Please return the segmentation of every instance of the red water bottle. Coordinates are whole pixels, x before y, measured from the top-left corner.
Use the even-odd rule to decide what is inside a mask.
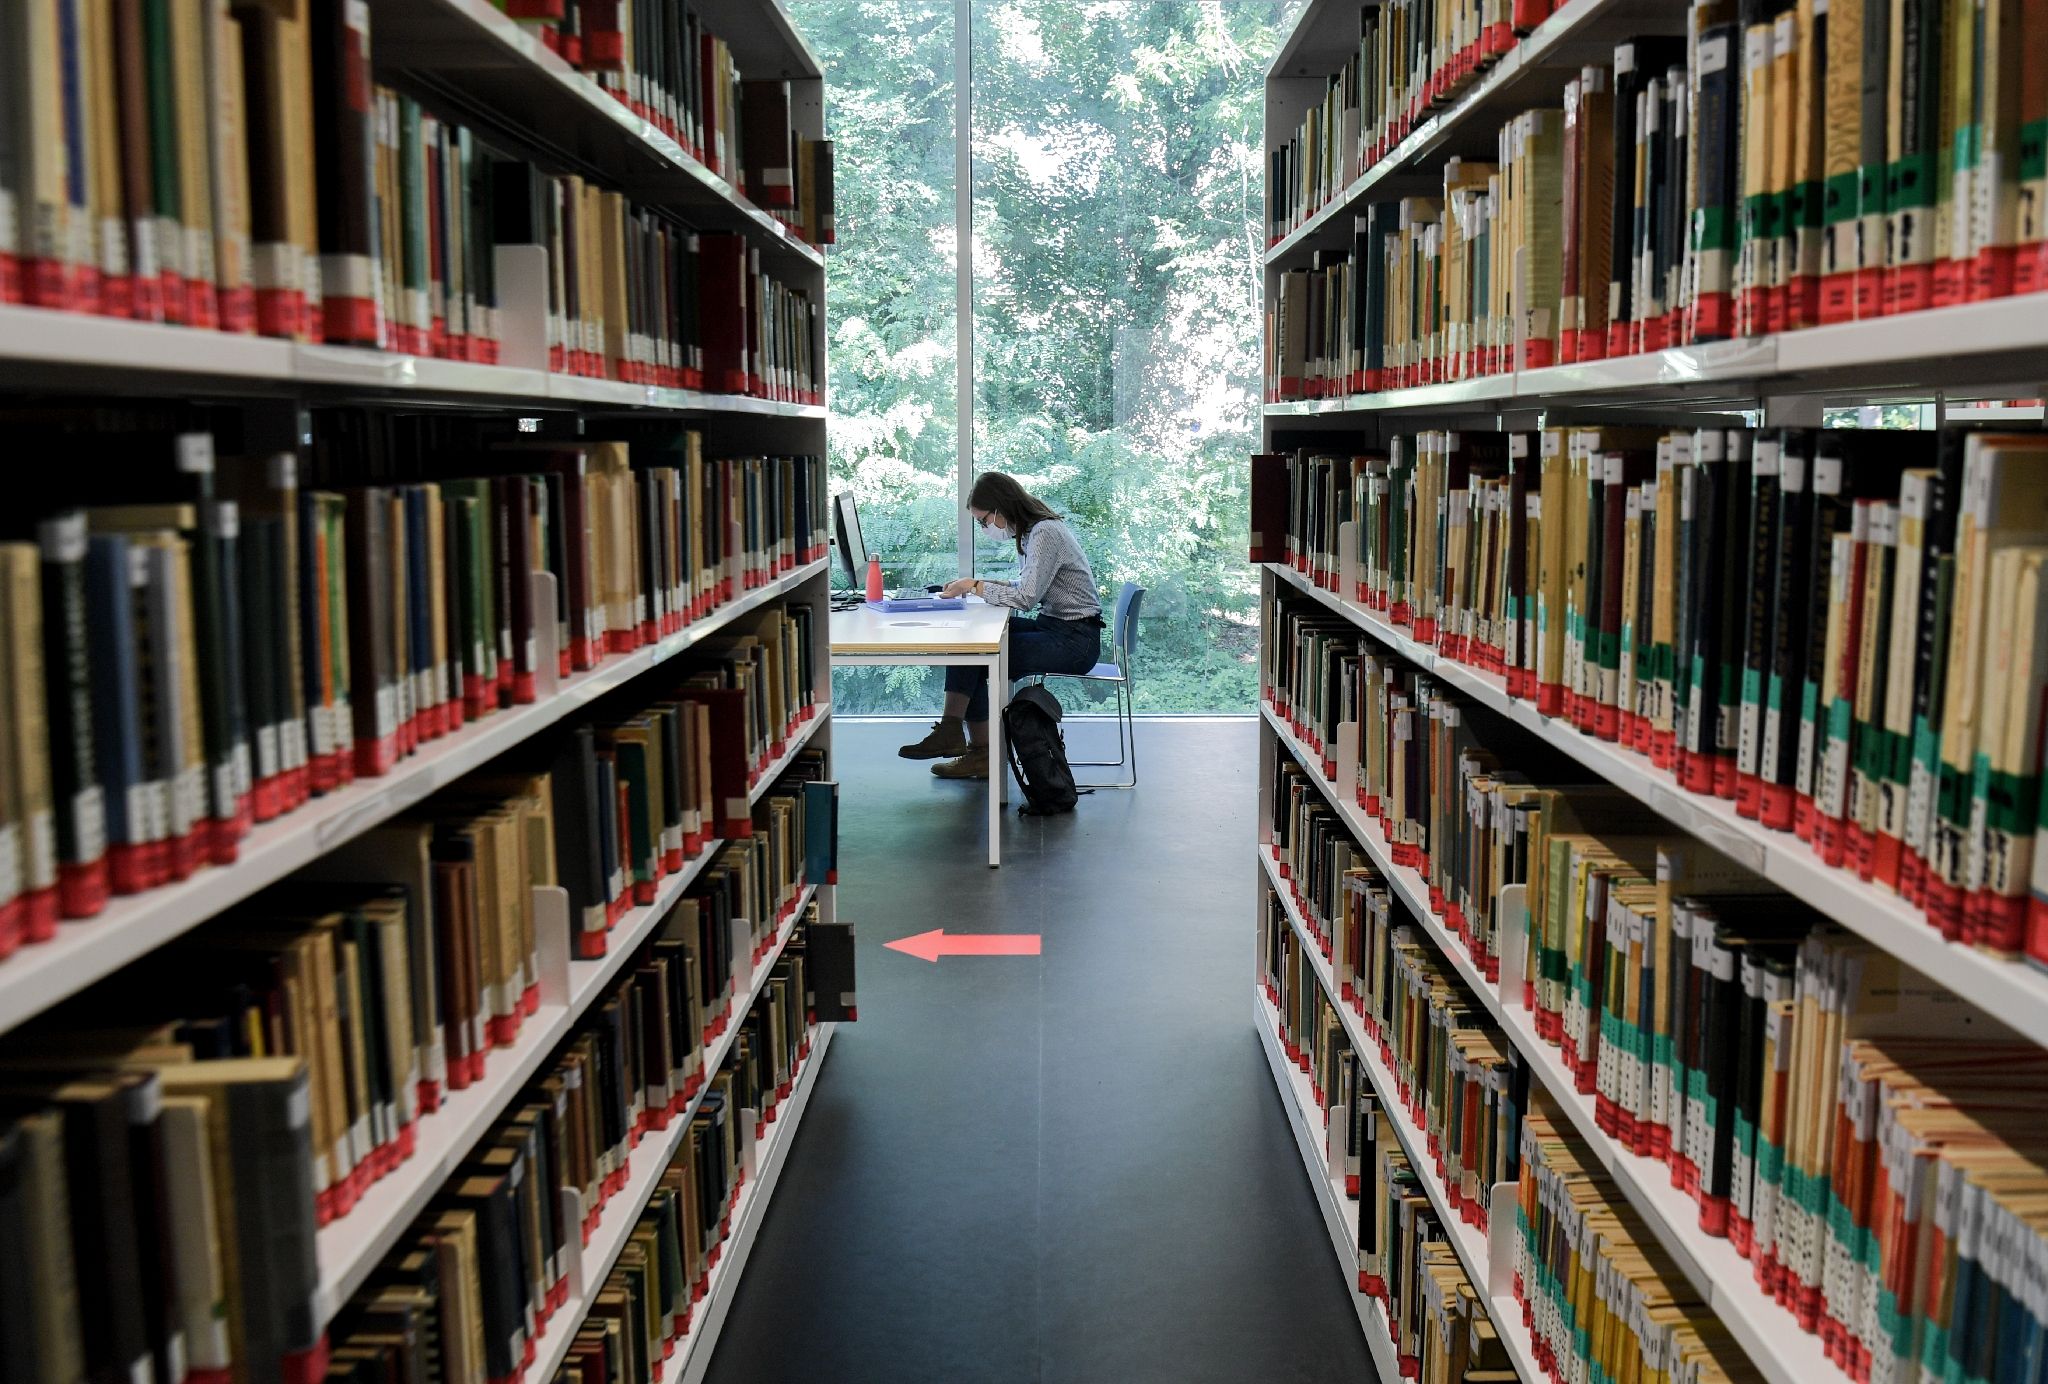
[[[884,598],[883,576],[878,556],[870,556],[866,576],[866,600],[870,602],[881,602]]]

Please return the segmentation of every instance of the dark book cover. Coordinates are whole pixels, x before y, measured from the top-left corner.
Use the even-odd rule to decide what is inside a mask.
[[[398,695],[394,620],[399,618],[388,556],[391,548],[389,492],[381,487],[363,487],[347,491],[346,599],[351,618],[348,622],[349,695],[353,717],[356,773],[366,777],[388,773],[395,765],[399,751]]]
[[[1290,524],[1288,513],[1290,472],[1289,459],[1285,454],[1254,454],[1250,459],[1250,537],[1248,562],[1286,562]]]
[[[136,634],[134,626],[130,543],[119,535],[94,535],[89,538],[86,561],[87,625],[94,739],[107,812],[109,874],[114,893],[129,894],[148,887],[154,873],[150,856],[162,854],[161,842],[150,829],[142,795],[150,791],[144,776]]]
[[[436,828],[431,839],[430,854],[434,895],[433,910],[442,962],[438,972],[449,1088],[460,1090],[482,1077],[485,1047],[480,946],[476,908],[475,843],[458,831]]]
[[[28,1168],[27,1133],[13,1117],[0,1117],[0,1243],[20,1248],[20,1252],[0,1256],[0,1377],[30,1381],[53,1376],[57,1370],[45,1371],[41,1362],[34,1317],[36,1292],[33,1260],[25,1248],[31,1244],[29,1201],[36,1194]]]
[[[715,393],[746,394],[749,370],[748,254],[744,236],[706,233],[698,236],[699,333],[703,354],[704,388]]]
[[[315,180],[321,276],[323,337],[329,343],[370,346],[381,345],[378,242],[374,202],[376,141],[373,124],[369,10],[354,0],[309,0],[305,15],[311,48],[313,134],[319,175]]]
[[[1776,830],[1793,829],[1800,750],[1800,700],[1810,639],[1807,623],[1811,615],[1812,509],[1811,483],[1813,435],[1806,429],[1781,429],[1777,438],[1777,509],[1768,610],[1769,633],[1757,760],[1759,821]]]
[[[1686,474],[1692,501],[1686,508],[1687,552],[1679,590],[1687,608],[1687,644],[1679,656],[1684,692],[1685,721],[1679,766],[1682,784],[1692,792],[1713,792],[1715,737],[1719,714],[1720,606],[1723,589],[1725,548],[1720,528],[1726,511],[1720,494],[1727,485],[1723,435],[1720,429],[1701,429],[1694,435],[1692,462]]]
[[[1698,190],[1689,235],[1696,273],[1690,311],[1689,339],[1696,342],[1724,339],[1733,334],[1738,250],[1739,139],[1741,32],[1734,22],[1707,26],[1699,36],[1697,70],[1699,112],[1695,137]]]
[[[718,835],[730,840],[752,836],[749,778],[746,691],[734,688],[689,688],[684,695],[687,700],[706,705],[710,721],[712,792]]]
[[[792,154],[791,99],[789,82],[779,79],[759,79],[740,82],[739,120],[743,147],[742,155],[747,193],[758,206],[775,208],[795,206],[795,180],[791,160]]]
[[[106,852],[106,801],[95,738],[91,657],[92,642],[86,571],[88,536],[84,514],[73,510],[42,521],[36,530],[41,563],[44,698],[57,837],[58,905],[63,917],[91,917],[105,907],[111,890]]]
[[[603,855],[599,823],[611,810],[607,801],[600,797],[593,730],[585,725],[570,730],[559,742],[550,768],[558,881],[569,895],[576,956],[588,958],[603,955],[611,872],[608,858]]]
[[[87,1380],[95,1384],[120,1384],[150,1371],[151,1346],[144,1272],[145,1247],[138,1219],[129,1087],[154,1087],[154,1078],[130,1074],[47,1085],[15,1081],[0,1098],[16,1111],[47,1106],[60,1112],[63,1121],[64,1181],[67,1189],[79,1328]]]
[[[1740,649],[1741,668],[1735,802],[1739,816],[1760,818],[1765,780],[1763,752],[1764,719],[1773,648],[1772,627],[1777,586],[1775,566],[1779,556],[1780,482],[1783,447],[1782,433],[1759,433],[1753,441],[1743,594],[1744,616]]]
[[[1742,672],[1742,647],[1748,611],[1742,597],[1750,561],[1748,508],[1751,495],[1751,434],[1731,428],[1724,433],[1724,468],[1714,495],[1720,508],[1715,537],[1720,547],[1716,569],[1719,581],[1725,584],[1715,595],[1712,610],[1717,626],[1712,663],[1701,671],[1715,683],[1711,696],[1716,715],[1712,724],[1713,794],[1730,800],[1736,796]]]
[[[399,519],[403,523],[404,573],[404,610],[406,665],[401,674],[413,690],[407,700],[412,712],[413,738],[416,743],[435,737],[442,732],[438,703],[439,683],[432,627],[434,587],[442,575],[434,570],[429,535],[428,494],[425,486],[409,485],[398,491]]]
[[[192,544],[192,581],[197,609],[202,700],[209,767],[209,784],[213,818],[211,856],[215,863],[231,863],[237,855],[236,843],[253,825],[250,721],[247,702],[246,627],[242,607],[241,512],[234,501],[207,501],[200,508],[200,529]]]

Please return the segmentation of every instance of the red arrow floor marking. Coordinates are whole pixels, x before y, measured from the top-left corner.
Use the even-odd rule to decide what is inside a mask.
[[[1038,955],[1042,952],[1040,934],[1010,934],[948,935],[942,928],[884,943],[887,947],[935,964],[942,955],[981,956]]]

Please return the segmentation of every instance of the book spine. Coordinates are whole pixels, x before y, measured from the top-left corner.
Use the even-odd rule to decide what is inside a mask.
[[[86,565],[88,541],[84,514],[74,511],[43,520],[37,530],[41,556],[42,648],[55,822],[58,913],[67,918],[91,917],[103,910],[111,891],[107,853],[106,807],[95,735]]]

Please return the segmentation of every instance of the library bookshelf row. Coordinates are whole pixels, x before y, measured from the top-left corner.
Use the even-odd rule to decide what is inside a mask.
[[[373,61],[380,72],[426,73],[439,86],[515,125],[519,133],[563,151],[641,201],[675,210],[704,230],[746,231],[771,258],[821,267],[824,255],[779,218],[762,209],[656,125],[637,114],[488,0],[372,0]],[[732,48],[741,70],[750,77],[779,77],[792,82],[793,116],[813,135],[822,127],[822,71],[817,59],[776,0],[726,0],[694,7]]]
[[[1279,1016],[1266,995],[1254,986],[1254,1023],[1285,1111],[1345,1281],[1345,1291],[1358,1315],[1378,1380],[1401,1379],[1397,1355],[1384,1308],[1375,1298],[1360,1289],[1356,1267],[1359,1261],[1356,1210],[1348,1204],[1343,1175],[1330,1169],[1327,1124],[1306,1076],[1287,1057],[1278,1038]]]
[[[19,305],[0,305],[0,401],[35,408],[39,396],[117,401],[182,399],[242,407],[267,438],[278,433],[276,403],[357,406],[391,415],[394,434],[437,415],[561,440],[581,433],[576,416],[632,418],[638,438],[668,426],[705,433],[713,456],[822,456],[826,449],[824,251],[798,233],[795,210],[774,212],[743,193],[738,146],[726,166],[685,146],[670,123],[620,101],[631,73],[588,74],[554,49],[553,23],[515,21],[494,0],[346,0],[345,28],[366,36],[368,69],[349,69],[362,89],[384,84],[487,152],[565,184],[571,177],[673,231],[670,216],[811,307],[808,341],[781,323],[779,341],[806,345],[803,370],[791,359],[757,362],[767,384],[706,371],[711,390],[653,386],[697,377],[596,363],[633,381],[562,373],[566,311],[550,310],[550,251],[531,237],[461,246],[495,295],[494,350],[445,359],[439,340],[391,335],[402,349],[376,349]],[[0,1036],[13,1032],[118,972],[149,966],[157,951],[435,797],[639,680],[656,681],[751,613],[781,603],[811,607],[812,710],[748,778],[747,808],[762,807],[784,771],[832,752],[824,560],[803,563],[655,641],[557,679],[552,625],[542,621],[538,695],[431,741],[383,775],[358,779],[248,832],[233,861],[110,903],[97,917],[72,921],[0,963]],[[730,841],[714,838],[611,924],[602,956],[574,960],[565,891],[534,890],[538,1004],[467,1085],[446,1090],[416,1125],[409,1155],[363,1186],[352,1206],[316,1229],[316,1206],[270,1205],[280,1222],[302,1210],[311,1272],[316,1361],[423,1217],[435,1214],[569,1044],[586,1033],[685,896],[719,878]],[[701,1379],[837,1025],[813,1024],[791,1085],[757,1132],[752,1118],[736,1134],[744,1174],[718,1265],[711,1269],[688,1331],[656,1365],[661,1384]],[[551,1380],[573,1355],[580,1326],[593,1312],[711,1088],[709,1080],[683,1111],[639,1139],[582,1243],[568,1236],[568,1301],[554,1310],[524,1378]],[[785,81],[790,133],[815,141],[825,136],[823,69],[777,0],[692,0],[687,9],[731,56],[724,76]],[[811,936],[837,924],[834,886],[814,879],[757,926],[732,961],[729,1021],[700,1045],[706,1076],[739,1059],[747,1014],[786,992],[774,973],[812,914]],[[711,347],[715,337],[684,335],[679,302],[633,361],[644,366],[657,345]],[[344,436],[316,433],[304,411],[279,447],[304,457]],[[254,1207],[225,1197],[215,1204],[215,1234]],[[651,7],[617,6],[622,32],[657,21]],[[236,1340],[232,1366],[269,1370],[256,1345]],[[157,497],[110,492],[93,503],[115,506]],[[76,1336],[92,1330],[90,1308],[64,1324]],[[409,187],[393,216],[423,206]],[[553,599],[552,581],[536,572],[536,592]],[[228,1287],[254,1303],[260,1284]]]
[[[810,1029],[808,1054],[794,1079],[790,1096],[758,1139],[751,1128],[743,1130],[745,1176],[719,1261],[709,1269],[703,1299],[696,1304],[691,1326],[658,1367],[659,1384],[699,1384],[708,1371],[717,1338],[784,1167],[837,1023],[823,1022]],[[662,1147],[649,1140],[631,1156],[626,1203],[634,1208],[632,1217],[608,1215],[583,1252],[579,1274],[584,1288],[574,1293],[544,1339],[529,1379],[552,1379],[582,1319],[625,1244],[676,1146]],[[685,1120],[671,1122],[677,1146],[689,1124]]]
[[[1427,116],[1406,136],[1267,249],[1264,263],[1270,268],[1304,261],[1312,250],[1348,238],[1350,227],[1342,218],[1376,192],[1382,196],[1415,191],[1417,161],[1450,154],[1487,152],[1492,148],[1494,129],[1517,111],[1535,105],[1555,103],[1582,63],[1610,56],[1614,43],[1642,33],[1679,33],[1684,7],[1652,0],[1566,0],[1496,61],[1484,76],[1452,104]],[[1269,91],[1297,82],[1305,95],[1301,105],[1320,96],[1325,77],[1358,47],[1357,13],[1337,6],[1310,7],[1269,68]],[[1276,132],[1269,101],[1268,134]],[[1405,173],[1411,186],[1399,187]]]
[[[569,961],[566,933],[558,950],[542,941],[559,973],[543,977],[542,1011],[510,1048],[495,1050],[483,1081],[447,1094],[440,1109],[422,1120],[419,1146],[411,1157],[369,1188],[351,1212],[320,1228],[318,1313],[325,1323],[347,1303],[503,1113],[635,954],[726,842],[714,839],[678,873],[663,881],[652,904],[633,908],[611,932],[604,958]],[[667,1167],[701,1102],[706,1084],[658,1138],[648,1138],[633,1152],[628,1196],[610,1203],[583,1254],[584,1283],[601,1285],[662,1169]],[[778,920],[774,940],[733,1000],[733,1020],[706,1046],[702,1062],[707,1073],[720,1069],[742,1029],[738,1020],[750,1010],[818,887],[807,884]],[[575,1324],[571,1319],[560,1340],[573,1337]],[[532,1378],[551,1378],[545,1370]]]
[[[116,971],[442,790],[515,746],[717,633],[737,617],[795,593],[824,574],[824,559],[796,569],[658,642],[562,681],[554,695],[508,709],[434,742],[384,776],[363,778],[251,832],[233,865],[199,870],[184,881],[116,899],[96,917],[63,921],[52,939],[22,949],[0,965],[0,1032],[4,1032]],[[750,791],[750,807],[830,718],[826,702],[789,742],[784,755],[757,778]]]
[[[1739,816],[1732,801],[1690,793],[1643,755],[1582,732],[1561,719],[1544,716],[1529,702],[1508,696],[1502,678],[1447,659],[1358,605],[1279,564],[1267,564],[1288,591],[1310,595],[1415,666],[1564,753],[1696,839],[1859,934],[1957,994],[1967,996],[1983,1013],[2035,1042],[2048,1044],[2048,973],[1946,940],[1915,905],[1849,870],[1828,866],[1800,839]]]
[[[2048,365],[2048,298],[2014,295],[1585,361],[1450,378],[1445,367],[1408,373],[1431,383],[1325,397],[1275,398],[1262,404],[1262,452],[1380,446],[1414,428],[1516,431],[1574,421],[1617,423],[1742,415],[1754,426],[1821,427],[1827,409],[1934,401],[1922,424],[1972,421],[2022,429],[2038,428]],[[1594,1105],[1524,1003],[1520,971],[1527,916],[1516,885],[1500,896],[1502,973],[1491,982],[1430,906],[1427,881],[1403,865],[1353,792],[1359,729],[1343,725],[1330,745],[1307,746],[1261,694],[1262,767],[1294,759],[1449,971],[1458,977],[1530,1078],[1559,1131],[1568,1129],[1690,1287],[1769,1384],[1802,1384],[1855,1377],[1758,1282],[1754,1263],[1700,1226],[1700,1208],[1658,1160],[1636,1154],[1601,1130]],[[1825,863],[1802,841],[1738,816],[1732,803],[1687,792],[1646,757],[1582,732],[1507,694],[1503,678],[1449,659],[1357,601],[1349,571],[1332,592],[1282,563],[1261,574],[1264,642],[1277,637],[1276,600],[1315,601],[1391,655],[1514,727],[1516,735],[1566,757],[1684,832],[1969,1002],[1993,1026],[2048,1046],[2048,975],[1948,941],[1906,900]],[[1268,319],[1277,322],[1286,285],[1373,253],[1367,208],[1408,198],[1451,221],[1452,158],[1508,168],[1505,140],[1525,111],[1579,111],[1566,96],[1586,67],[1620,69],[1616,45],[1654,35],[1681,36],[1700,10],[1644,0],[1561,0],[1476,75],[1455,56],[1430,72],[1407,125],[1375,126],[1401,108],[1368,110],[1362,142],[1337,156],[1379,153],[1369,166],[1310,163],[1311,176],[1336,184],[1320,204],[1286,210],[1297,221],[1270,225],[1263,269]],[[1461,1221],[1373,1041],[1350,1006],[1272,851],[1270,815],[1261,813],[1258,889],[1277,898],[1380,1105],[1525,1384],[1556,1377],[1537,1359],[1510,1287],[1514,1206],[1495,1196],[1489,1238]],[[1320,1101],[1279,1040],[1277,1010],[1255,989],[1254,1020],[1379,1372],[1390,1379],[1388,1330],[1377,1303],[1356,1292],[1355,1209],[1329,1165]],[[1361,5],[1350,0],[1316,0],[1305,7],[1266,77],[1266,147],[1281,172],[1303,122],[1335,89],[1331,78],[1361,51]],[[1310,338],[1309,362],[1380,348],[1389,367],[1433,330],[1467,326],[1462,311],[1400,319],[1369,295],[1397,288],[1389,275],[1324,281],[1365,286],[1357,320]],[[1517,247],[1488,265],[1514,309],[1530,300],[1531,252]],[[1488,339],[1510,362],[1526,359],[1519,319],[1512,343]],[[1402,264],[1457,265],[1433,248]],[[1513,739],[1489,746],[1513,770]],[[1481,7],[1458,7],[1450,23],[1465,24]]]
[[[1826,1357],[1820,1337],[1802,1332],[1793,1318],[1753,1281],[1752,1266],[1729,1242],[1698,1230],[1698,1206],[1671,1185],[1664,1164],[1623,1150],[1596,1125],[1593,1097],[1579,1092],[1556,1049],[1538,1038],[1534,1016],[1520,1003],[1520,976],[1504,958],[1520,955],[1513,940],[1504,940],[1502,979],[1490,982],[1430,908],[1428,885],[1414,869],[1397,864],[1378,824],[1321,772],[1323,763],[1269,707],[1261,712],[1279,747],[1303,768],[1419,926],[1518,1053],[1553,1104],[1565,1115],[1705,1304],[1716,1313],[1770,1384],[1809,1384],[1841,1373]],[[1371,1038],[1350,1006],[1342,1003],[1328,962],[1279,873],[1270,844],[1262,838],[1258,849],[1264,878],[1279,899],[1353,1045],[1382,1096],[1383,1113],[1407,1145],[1414,1143],[1409,1155],[1463,1256],[1479,1238],[1442,1200],[1441,1183]],[[1494,1304],[1494,1320],[1526,1381],[1542,1379],[1542,1371],[1522,1369],[1519,1307]],[[1467,1258],[1466,1269],[1475,1285],[1492,1284],[1496,1296],[1504,1279],[1488,1277],[1488,1263]],[[1513,1220],[1511,1215],[1495,1215],[1496,1234]]]
[[[1296,420],[1336,419],[1348,421],[1368,414],[1473,415],[1588,405],[1628,405],[1697,411],[1772,410],[1778,400],[1869,403],[1889,398],[1927,399],[1938,393],[1988,399],[2037,394],[2048,373],[2048,298],[2021,295],[1888,317],[1653,351],[1601,360],[1502,372],[1467,379],[1330,398],[1268,402],[1263,411],[1274,426],[1293,426]],[[1817,412],[1766,422],[1819,423]]]
[[[512,410],[612,410],[823,421],[827,406],[655,386],[551,372],[545,366],[544,323],[532,323],[525,339],[538,346],[531,365],[481,364],[374,349],[305,343],[19,306],[0,306],[0,364],[10,387],[91,388],[134,394],[197,393],[207,396],[318,396],[359,402],[444,403]],[[518,336],[508,328],[508,357],[516,359]]]
[[[1382,1057],[1379,1044],[1367,1034],[1357,1013],[1343,1000],[1328,961],[1274,865],[1269,845],[1260,843],[1262,877],[1284,906],[1290,924],[1314,969],[1317,982],[1343,1026],[1346,1037],[1377,1098],[1380,1127],[1392,1129],[1468,1279],[1479,1292],[1517,1374],[1529,1382],[1544,1378],[1519,1308],[1505,1292],[1511,1275],[1514,1192],[1506,1182],[1490,1190],[1489,1225],[1484,1231],[1468,1220],[1449,1196],[1426,1136],[1401,1098],[1397,1082]],[[1282,1091],[1283,1099],[1296,1106],[1312,1132],[1322,1122],[1307,1082],[1280,1053],[1282,1063],[1300,1082],[1301,1090],[1291,1080]],[[1255,1013],[1263,1042],[1277,1043],[1280,1016],[1266,995],[1254,986]],[[1368,1343],[1377,1360],[1381,1345],[1374,1337],[1388,1331],[1376,1302],[1367,1326]],[[1354,1294],[1357,1256],[1354,1232],[1346,1236],[1353,1253],[1344,1261]],[[1298,760],[1313,771],[1316,763],[1297,742]],[[1391,867],[1391,856],[1374,846],[1375,862]],[[1397,881],[1403,901],[1410,899],[1410,880]],[[1312,1181],[1329,1182],[1326,1154],[1320,1179],[1312,1173]],[[1347,814],[1346,820],[1356,834],[1358,822]],[[1400,1378],[1398,1369],[1382,1377]]]
[[[1425,1137],[1399,1101],[1392,1076],[1346,1006],[1341,1006],[1325,967],[1318,967],[1318,982],[1344,1020],[1347,1034],[1380,1101],[1381,1126],[1390,1127],[1415,1171],[1468,1279],[1478,1290],[1507,1355],[1522,1379],[1543,1378],[1530,1334],[1509,1291],[1514,1197],[1510,1183],[1495,1188],[1492,1223],[1500,1228],[1483,1232],[1460,1217],[1433,1165]],[[1380,1379],[1402,1379],[1397,1349],[1381,1302],[1358,1290],[1356,1216],[1348,1210],[1342,1177],[1330,1171],[1324,1120],[1309,1081],[1287,1057],[1279,1041],[1280,1016],[1268,997],[1254,986],[1255,1023],[1304,1157],[1304,1164],[1332,1230],[1332,1245],[1340,1260]],[[1320,961],[1313,939],[1296,914],[1291,917],[1305,947]],[[1500,1279],[1488,1278],[1495,1247],[1501,1247]]]

